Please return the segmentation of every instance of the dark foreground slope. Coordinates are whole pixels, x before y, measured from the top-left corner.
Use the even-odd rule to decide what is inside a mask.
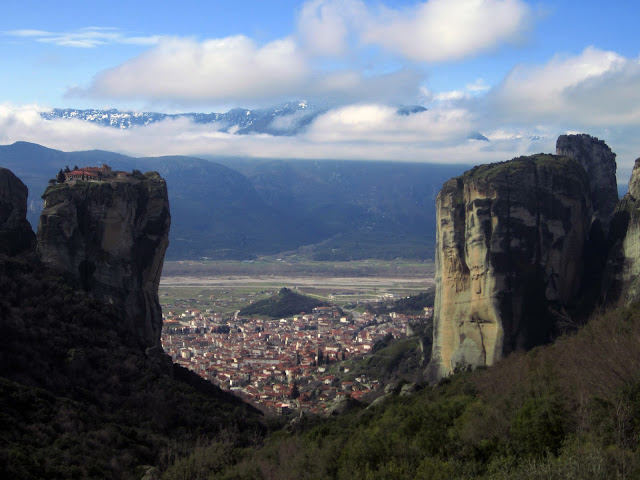
[[[249,436],[259,438],[262,430],[257,411],[185,369],[174,365],[159,345],[161,321],[159,309],[141,317],[138,308],[127,308],[133,301],[121,291],[148,288],[148,299],[157,305],[156,273],[146,274],[153,265],[160,271],[169,227],[166,188],[148,194],[132,195],[149,183],[164,185],[156,174],[149,174],[146,181],[112,188],[109,182],[57,187],[62,198],[48,196],[47,232],[38,238],[41,258],[36,256],[33,234],[25,225],[27,187],[14,175],[0,168],[0,214],[3,249],[0,253],[0,471],[6,479],[66,478],[142,478],[154,464],[161,468],[177,456],[185,455],[202,438],[209,442],[222,437],[235,446],[247,445]],[[89,273],[99,275],[101,282],[84,276],[72,259],[81,254],[84,262],[94,266]],[[136,212],[129,216],[139,231],[108,212]],[[115,244],[125,251],[140,252],[135,259],[111,253]],[[138,327],[139,320],[156,325],[157,334]],[[125,272],[117,262],[129,259]]]
[[[259,437],[261,429],[256,412],[234,396],[225,393],[184,368],[166,363],[145,354],[110,308],[65,285],[64,280],[53,275],[33,260],[19,259],[2,256],[0,260],[0,453],[0,468],[8,478],[142,478],[148,465],[162,466],[172,459],[191,450],[200,438],[232,437],[238,446],[246,444],[249,435]]]

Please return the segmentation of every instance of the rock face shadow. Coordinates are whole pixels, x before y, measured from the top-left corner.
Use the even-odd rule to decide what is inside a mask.
[[[605,276],[609,229],[617,202],[615,155],[604,142],[587,135],[563,135],[557,141],[557,155],[540,154],[477,167],[445,183],[436,200],[437,227],[436,246],[436,289],[433,355],[426,374],[433,381],[462,368],[491,365],[510,352],[529,349],[552,340],[565,326],[574,323],[596,304]]]
[[[92,294],[96,299],[112,306],[123,320],[129,333],[143,348],[160,347],[162,316],[157,292],[169,235],[170,217],[166,183],[156,172],[150,172],[122,181],[109,181],[65,183],[48,188],[44,195],[44,207],[40,219],[37,236],[37,252],[44,263],[67,274],[79,287]]]

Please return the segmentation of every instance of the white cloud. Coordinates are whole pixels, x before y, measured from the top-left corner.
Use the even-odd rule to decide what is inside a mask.
[[[475,160],[464,152],[469,149],[481,151],[464,138],[470,121],[467,113],[454,111],[432,111],[406,116],[397,115],[394,108],[372,104],[348,106],[329,111],[315,122],[306,133],[293,137],[278,137],[267,135],[235,135],[216,131],[209,125],[194,124],[186,119],[168,120],[140,128],[122,130],[100,126],[80,120],[45,120],[40,117],[41,108],[29,106],[24,107],[0,106],[0,144],[8,144],[17,141],[28,141],[63,150],[105,149],[131,155],[148,156],[177,154],[190,155],[215,155],[286,158],[317,158],[389,160],[447,162],[471,162]],[[441,156],[440,151],[450,151],[446,156]],[[451,153],[458,148],[462,149],[457,154]]]
[[[640,125],[640,59],[627,59],[614,52],[589,47],[577,56],[556,56],[545,65],[534,67],[517,67],[507,77],[488,97],[488,108],[496,111],[501,121],[510,121],[520,123],[543,122],[571,124],[575,126],[605,126]]]
[[[430,62],[456,60],[495,48],[506,42],[518,42],[528,29],[531,16],[529,7],[521,0],[430,0],[405,10],[383,9],[378,15],[369,17],[361,35],[362,41],[379,46],[413,60]]]
[[[299,19],[298,29],[305,45],[313,53],[338,56],[346,53],[349,47],[355,49],[368,45],[380,47],[394,54],[413,61],[443,61],[456,60],[495,48],[506,42],[519,42],[530,26],[532,16],[528,5],[522,0],[428,0],[403,9],[396,9],[383,6],[375,9],[360,0],[310,0],[303,6]]]
[[[388,144],[399,144],[406,143],[416,145],[423,145],[436,142],[447,142],[458,143],[466,138],[472,128],[472,118],[468,111],[456,109],[434,109],[406,116],[398,115],[395,108],[376,104],[366,104],[362,105],[352,105],[332,110],[321,116],[311,125],[306,136],[316,142],[365,143],[377,144],[381,148]]]
[[[345,0],[341,1],[325,0],[310,0],[303,5],[298,20],[298,34],[305,49],[313,55],[330,56],[342,56],[348,52],[348,41],[355,23],[366,15],[366,8],[360,0]]]
[[[203,40],[175,37],[127,37],[115,29],[90,28],[63,34],[38,31],[15,31],[11,34],[63,45],[92,47],[111,42],[128,43],[149,41],[153,47],[138,56],[97,74],[87,88],[68,88],[68,97],[88,97],[148,102],[161,105],[189,105],[215,102],[272,103],[291,98],[327,97],[338,102],[368,101],[389,102],[415,101],[425,74],[414,62],[458,59],[489,49],[516,38],[526,26],[530,9],[520,0],[431,0],[403,10],[372,6],[360,0],[309,0],[301,7],[295,34],[261,45],[243,35]]]
[[[165,99],[181,101],[194,101],[215,99],[256,98],[281,95],[296,88],[302,79],[308,77],[308,67],[294,42],[289,39],[278,40],[261,47],[245,36],[237,36],[198,42],[192,39],[174,38],[165,38],[154,48],[131,60],[97,75],[88,92],[98,96],[128,98]]]
[[[156,103],[169,102],[185,104],[207,102],[259,102],[265,99],[274,102],[286,99],[316,96],[328,96],[338,101],[370,99],[374,98],[386,101],[399,101],[415,96],[423,76],[413,69],[402,69],[389,74],[365,76],[361,71],[344,69],[325,71],[312,67],[308,57],[290,37],[259,46],[245,35],[199,42],[193,39],[175,38],[163,38],[158,45],[137,57],[97,75],[87,89],[75,87],[68,89],[67,97],[88,96],[137,100],[142,99]]]
[[[5,35],[26,38],[31,38],[39,42],[45,43],[49,43],[61,46],[81,48],[92,48],[103,45],[112,44],[125,44],[147,46],[155,45],[160,40],[161,36],[128,36],[118,30],[120,29],[109,27],[87,27],[82,29],[66,32],[54,32],[39,30],[27,29],[15,30],[4,32]]]
[[[39,114],[46,109],[35,106],[22,106],[0,105],[0,144],[9,144],[18,141],[27,141],[66,151],[101,149],[136,156],[188,155],[201,156],[227,156],[314,159],[355,159],[474,164],[507,160],[516,156],[541,152],[555,152],[555,138],[568,130],[553,127],[515,128],[483,128],[474,114],[465,109],[442,107],[406,116],[398,115],[393,107],[375,104],[360,104],[347,106],[331,110],[317,119],[305,132],[296,136],[236,135],[215,131],[211,125],[194,124],[185,118],[167,120],[144,127],[123,130],[100,126],[80,120],[44,120]],[[632,128],[615,132],[600,128],[584,130],[605,140],[617,154],[621,182],[626,183],[634,159],[640,154],[640,146]],[[490,142],[467,140],[467,135],[475,130],[480,131],[490,138]]]
[[[478,92],[484,92],[490,89],[491,87],[485,83],[484,79],[478,78],[480,79],[476,79],[473,83],[465,85],[466,90],[473,93]]]

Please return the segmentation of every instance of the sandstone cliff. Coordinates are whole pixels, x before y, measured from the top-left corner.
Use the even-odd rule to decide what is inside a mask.
[[[628,193],[621,199],[616,208],[611,223],[611,229],[609,237],[609,249],[606,269],[602,285],[603,301],[606,305],[627,305],[640,299],[640,157],[635,162],[629,185]]]
[[[35,235],[32,230],[30,225],[26,218],[28,190],[21,180],[16,177],[10,170],[4,168],[0,168],[0,253],[12,255],[25,251],[31,251],[35,245]]]
[[[479,166],[445,183],[436,200],[437,227],[436,246],[436,290],[433,355],[427,374],[432,378],[439,378],[452,372],[456,367],[490,365],[512,350],[527,349],[551,339],[556,322],[566,316],[564,309],[572,304],[580,290],[583,271],[583,255],[593,212],[589,179],[584,169],[571,158],[540,154],[497,164]]]
[[[143,347],[160,346],[162,318],[157,292],[169,233],[170,215],[165,181],[154,171],[140,177],[118,182],[102,182],[63,184],[48,188],[44,195],[44,208],[41,214],[37,237],[38,243],[37,251],[44,263],[67,273],[81,287],[92,294],[96,299],[112,305],[121,317],[132,337]]]

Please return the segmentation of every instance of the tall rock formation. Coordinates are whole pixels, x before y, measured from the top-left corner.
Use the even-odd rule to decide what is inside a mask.
[[[591,189],[591,202],[594,210],[593,221],[599,220],[605,237],[608,230],[609,222],[618,201],[616,174],[616,154],[601,140],[586,134],[577,134],[573,135],[561,135],[556,141],[556,154],[575,159],[586,171],[590,181]]]
[[[28,190],[24,183],[9,170],[0,167],[0,253],[10,255],[14,255],[21,252],[33,250],[35,244],[35,235],[29,223],[26,218]]]
[[[627,305],[640,299],[640,161],[639,157],[635,163],[629,183],[628,193],[621,199],[616,208],[612,218],[609,239],[609,250],[602,288],[603,296],[602,300],[607,305],[620,306]]]
[[[570,307],[580,290],[583,271],[583,255],[593,212],[589,179],[584,169],[571,158],[540,154],[496,164],[479,166],[445,183],[436,200],[437,223],[436,250],[436,288],[433,354],[427,373],[433,380],[448,375],[457,367],[490,365],[511,351],[530,348],[550,340],[556,323],[566,317],[565,308]]]
[[[37,250],[43,262],[68,274],[80,286],[99,300],[112,305],[120,315],[129,333],[143,348],[160,346],[162,318],[157,292],[168,239],[170,220],[166,183],[156,172],[149,172],[142,176],[116,181],[66,183],[48,188],[43,196],[44,203],[37,234],[38,245]]]

